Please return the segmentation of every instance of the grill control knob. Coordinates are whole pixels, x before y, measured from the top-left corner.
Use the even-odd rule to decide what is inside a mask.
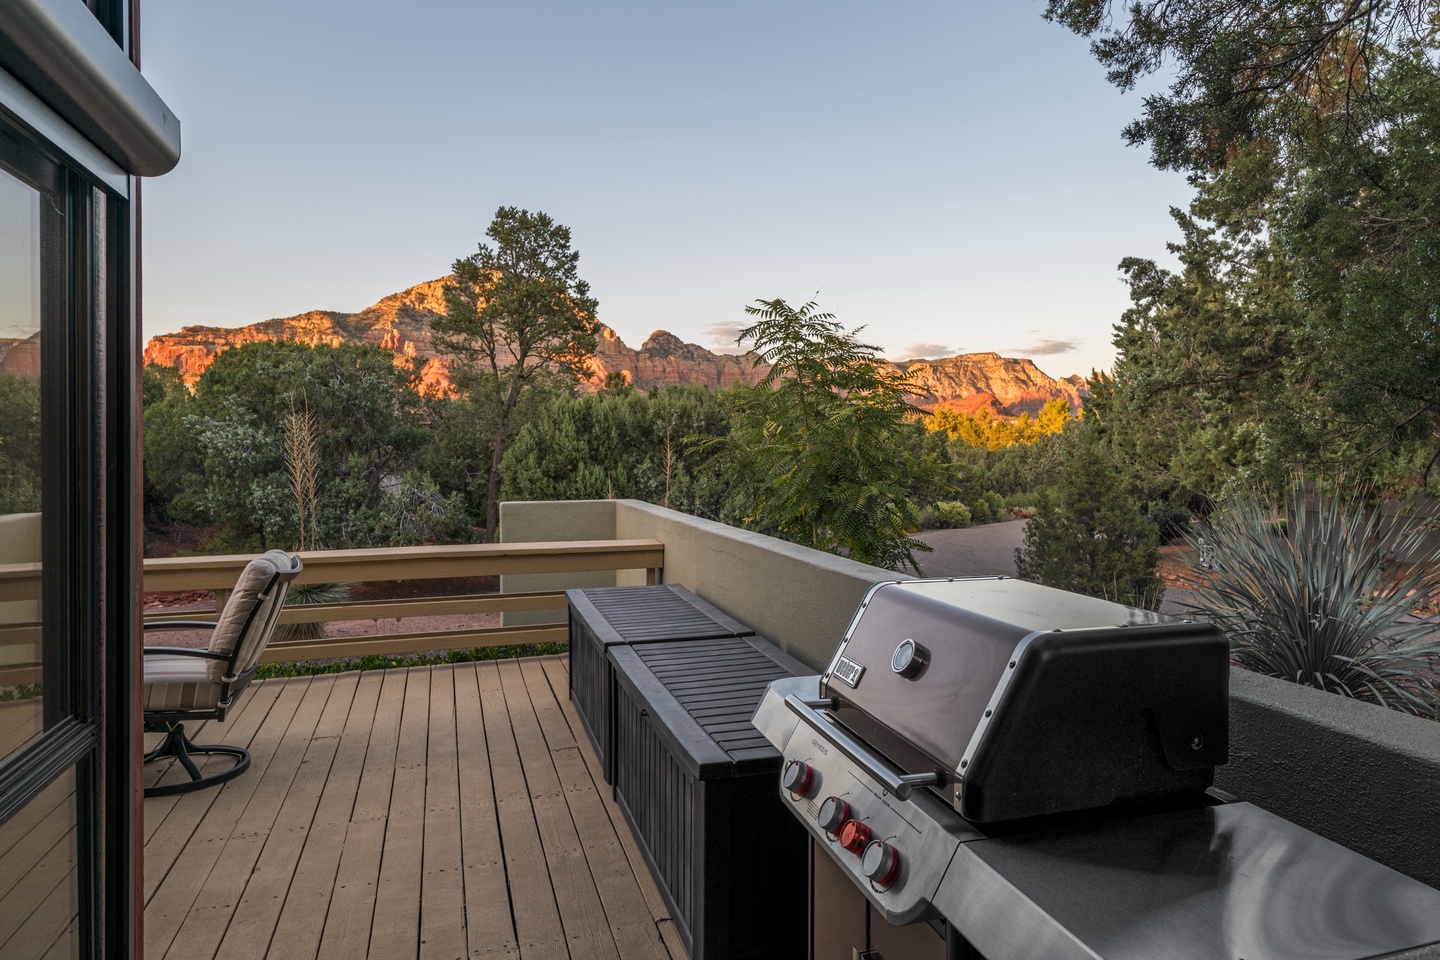
[[[882,841],[873,841],[865,848],[862,858],[861,869],[863,874],[878,888],[883,890],[894,884],[899,877],[901,870],[901,858],[895,847]]]
[[[816,821],[825,832],[835,835],[851,817],[851,808],[847,801],[831,795],[822,803]]]
[[[844,824],[839,833],[839,844],[853,854],[860,855],[870,842],[872,834],[869,827],[855,819],[851,819]]]
[[[800,760],[787,760],[782,773],[782,785],[785,790],[799,796],[809,796],[815,785],[815,778],[813,768]]]

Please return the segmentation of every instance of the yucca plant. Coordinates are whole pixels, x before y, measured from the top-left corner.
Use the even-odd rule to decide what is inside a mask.
[[[304,583],[291,585],[286,597],[286,606],[298,606],[339,603],[343,602],[349,597],[349,587],[345,584],[321,583]],[[324,623],[320,622],[281,623],[275,627],[274,640],[283,642],[313,640],[323,635]]]
[[[1440,551],[1425,547],[1425,526],[1416,518],[1385,518],[1360,497],[1323,496],[1307,511],[1305,492],[1297,484],[1280,508],[1253,491],[1232,497],[1188,538],[1195,549],[1196,600],[1191,606],[1197,614],[1220,627],[1229,636],[1233,662],[1246,669],[1433,719],[1440,719],[1440,646],[1435,640],[1438,625],[1417,614],[1440,582]]]

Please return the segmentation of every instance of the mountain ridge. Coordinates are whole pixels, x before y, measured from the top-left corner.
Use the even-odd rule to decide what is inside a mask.
[[[144,350],[144,361],[177,368],[191,387],[222,350],[250,342],[286,339],[310,345],[338,345],[349,342],[372,344],[400,355],[424,359],[421,376],[427,390],[449,390],[448,371],[432,341],[429,319],[444,312],[444,277],[400,290],[355,313],[315,310],[229,329],[191,324],[177,332],[153,336]],[[1002,417],[1037,412],[1047,401],[1061,396],[1076,409],[1085,395],[1085,379],[1077,375],[1056,380],[1039,370],[1029,358],[1010,358],[989,352],[934,359],[911,359],[890,364],[910,376],[919,391],[910,401],[922,409],[956,409],[971,413],[983,406]],[[628,346],[613,329],[601,323],[597,332],[597,347],[587,385],[596,389],[610,373],[620,372],[639,390],[664,385],[699,384],[721,389],[741,383],[755,384],[769,368],[753,355],[716,353],[663,330],[654,331],[637,350]]]

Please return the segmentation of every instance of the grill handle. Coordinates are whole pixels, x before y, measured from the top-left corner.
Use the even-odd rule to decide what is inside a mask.
[[[902,800],[909,799],[915,787],[941,785],[940,776],[935,772],[919,774],[894,774],[879,759],[811,707],[812,703],[818,706],[834,706],[834,699],[805,702],[792,694],[785,697],[785,705],[793,712],[813,726],[824,729],[826,738],[844,755],[880,783],[886,792]]]

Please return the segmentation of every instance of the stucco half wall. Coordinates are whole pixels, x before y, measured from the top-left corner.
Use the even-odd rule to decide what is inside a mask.
[[[500,538],[503,543],[594,539],[659,539],[665,546],[664,582],[682,584],[779,645],[782,649],[819,671],[827,662],[866,590],[878,581],[897,578],[893,572],[636,500],[502,503],[500,511]],[[508,592],[644,583],[642,571],[611,574],[503,576],[501,590]],[[506,623],[555,622],[563,617],[506,614]]]
[[[1231,762],[1217,771],[1217,786],[1430,885],[1440,884],[1440,724],[1232,668],[1230,690]],[[894,573],[637,501],[503,503],[500,529],[505,542],[557,540],[656,538],[665,544],[665,581],[682,584],[767,637],[818,672],[827,663],[861,598],[872,583],[897,577]],[[513,591],[616,584],[616,574],[502,578],[502,590]],[[1440,958],[1440,948],[1424,948],[1403,957]],[[620,574],[620,583],[643,583],[643,573]]]

